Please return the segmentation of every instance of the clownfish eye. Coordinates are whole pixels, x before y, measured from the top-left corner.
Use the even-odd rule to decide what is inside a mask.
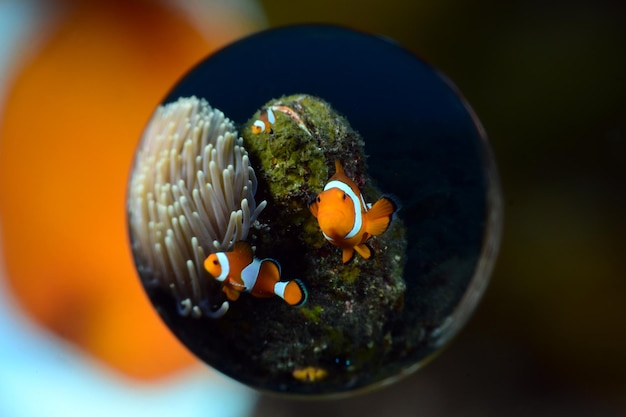
[[[318,196],[316,199],[317,203],[320,203],[321,202],[321,198]]]
[[[219,265],[219,263],[217,259],[214,259],[213,262],[214,265]]]
[[[343,193],[342,199],[345,200],[347,197],[346,193]]]

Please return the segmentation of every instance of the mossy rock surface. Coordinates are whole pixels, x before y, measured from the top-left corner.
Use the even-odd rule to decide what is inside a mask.
[[[366,202],[373,202],[383,194],[368,176],[362,138],[350,126],[347,120],[336,112],[323,100],[305,95],[295,95],[270,101],[245,124],[240,132],[259,181],[258,201],[265,199],[269,202],[248,240],[256,247],[256,256],[274,258],[281,263],[283,280],[300,279],[308,289],[308,303],[298,309],[287,306],[279,300],[263,301],[251,299],[233,304],[226,320],[237,327],[232,344],[241,350],[262,340],[263,347],[254,358],[255,365],[268,375],[274,374],[274,380],[283,380],[287,391],[306,392],[311,381],[300,381],[293,377],[294,371],[305,368],[324,369],[323,376],[312,391],[319,391],[319,385],[327,386],[329,392],[365,385],[385,377],[386,354],[393,348],[392,323],[401,316],[406,286],[403,279],[404,252],[406,244],[404,227],[399,219],[394,220],[386,232],[369,240],[374,256],[366,261],[357,254],[349,263],[343,265],[340,249],[326,242],[308,205],[334,173],[334,160],[341,162],[348,177],[354,180],[364,194]],[[251,127],[262,111],[272,107],[276,118],[271,133],[253,133]],[[249,318],[261,312],[269,321]]]

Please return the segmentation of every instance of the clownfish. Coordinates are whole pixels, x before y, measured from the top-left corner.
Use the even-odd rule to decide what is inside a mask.
[[[249,292],[253,297],[264,298],[278,296],[290,305],[299,307],[304,304],[307,298],[307,292],[302,282],[298,279],[285,282],[280,281],[280,265],[275,260],[269,259],[260,260],[254,257],[251,246],[245,240],[234,243],[233,251],[210,254],[204,261],[204,267],[216,280],[223,283],[222,289],[229,300],[233,301],[237,300],[242,292]]]
[[[263,110],[260,114],[259,119],[255,120],[251,128],[253,134],[258,134],[262,132],[269,133],[273,133],[272,126],[275,122],[275,116],[272,109],[270,108]]]
[[[373,253],[365,243],[370,237],[380,235],[386,230],[390,223],[392,215],[396,210],[396,206],[390,198],[382,197],[372,205],[366,204],[360,191],[355,183],[345,175],[341,163],[337,160],[335,164],[336,173],[329,179],[323,190],[309,206],[311,213],[317,218],[319,226],[325,238],[332,244],[343,249],[342,258],[343,263],[349,262],[356,250],[364,259],[369,259]]]

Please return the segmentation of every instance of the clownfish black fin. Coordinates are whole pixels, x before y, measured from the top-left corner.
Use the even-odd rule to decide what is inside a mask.
[[[335,163],[335,175],[339,174],[341,175],[345,175],[341,162],[337,159],[334,163]]]
[[[234,243],[232,251],[236,252],[251,258],[253,257],[253,251],[251,246],[248,242],[241,240],[243,241],[238,241]]]
[[[274,288],[274,293],[284,300],[288,305],[295,307],[301,307],[306,301],[308,297],[308,293],[304,285],[300,280],[296,279],[290,281],[284,282],[277,282]]]
[[[308,299],[308,292],[304,284],[301,280],[297,279],[292,280],[292,282],[296,284],[298,287],[301,293],[301,298],[299,302],[293,305],[293,306],[297,308],[301,307],[305,304]]]
[[[394,201],[387,197],[381,197],[371,208],[367,213],[368,221],[366,228],[366,232],[374,236],[380,235],[388,228],[393,214],[396,210],[396,205]]]
[[[310,201],[308,206],[310,211],[315,218],[317,218],[318,210],[318,196],[315,197],[315,198]]]
[[[354,257],[354,248],[343,248],[342,253],[342,263],[345,264],[352,260]]]
[[[271,258],[265,258],[261,260],[261,268],[260,273],[269,274],[273,281],[279,281],[281,274],[281,267],[280,263],[276,260]]]
[[[360,255],[365,259],[370,259],[372,256],[373,252],[369,245],[362,243],[363,244],[356,245],[354,248],[359,255]]]

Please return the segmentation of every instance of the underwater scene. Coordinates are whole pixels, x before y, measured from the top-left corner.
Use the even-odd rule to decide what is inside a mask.
[[[208,57],[178,81],[155,111],[138,146],[128,188],[129,235],[135,263],[144,288],[162,319],[185,346],[213,368],[251,387],[268,392],[298,395],[337,396],[381,386],[417,370],[444,347],[470,317],[487,285],[500,240],[501,198],[495,165],[483,129],[467,103],[443,74],[390,40],[339,27],[311,25],[273,29],[243,39]]]

